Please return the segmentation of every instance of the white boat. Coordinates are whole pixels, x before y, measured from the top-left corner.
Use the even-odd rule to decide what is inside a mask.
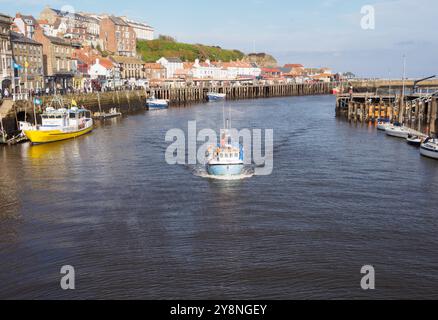
[[[389,120],[383,119],[379,119],[377,123],[377,129],[382,131],[386,131],[387,128],[391,126],[391,122],[390,124]]]
[[[419,136],[415,135],[409,134],[407,138],[407,143],[413,146],[420,147],[423,141],[423,138]]]
[[[424,143],[421,144],[420,151],[421,155],[425,156],[426,157],[434,159],[438,159],[438,139],[426,139]]]
[[[123,114],[116,108],[112,108],[108,111],[110,112],[98,112],[94,113],[93,118],[101,120],[109,119],[121,116]]]
[[[209,101],[217,101],[224,100],[226,98],[226,94],[224,93],[208,92],[207,95]]]
[[[396,126],[390,125],[392,126],[388,126],[385,131],[388,136],[400,138],[407,139],[410,133],[409,129],[400,126]]]
[[[152,96],[152,97],[146,100],[146,105],[149,111],[150,110],[158,110],[167,109],[169,105],[169,100],[161,99],[156,99],[155,96]]]

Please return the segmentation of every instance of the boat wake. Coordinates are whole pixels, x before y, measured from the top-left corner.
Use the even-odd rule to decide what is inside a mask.
[[[207,170],[206,170],[205,166],[199,166],[192,168],[192,174],[196,176],[202,178],[215,180],[232,181],[243,180],[248,179],[256,175],[253,168],[249,167],[245,167],[240,175],[226,176],[216,176],[208,174]]]

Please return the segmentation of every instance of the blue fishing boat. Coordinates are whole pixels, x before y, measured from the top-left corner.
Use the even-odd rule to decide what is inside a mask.
[[[156,99],[154,93],[151,97],[146,100],[146,106],[148,110],[159,110],[168,109],[169,103],[169,101],[164,99]]]
[[[224,129],[221,137],[221,141],[219,145],[215,147],[210,147],[206,153],[206,168],[209,175],[214,176],[232,176],[241,175],[244,167],[244,149],[242,145],[237,145],[232,143],[232,139],[230,133],[231,127]]]

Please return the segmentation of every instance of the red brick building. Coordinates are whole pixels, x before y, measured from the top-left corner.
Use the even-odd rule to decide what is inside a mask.
[[[116,55],[123,56],[132,57],[136,57],[136,35],[133,28],[126,22],[122,19],[114,16],[109,17],[105,18],[100,21],[100,39],[103,40],[104,49]]]

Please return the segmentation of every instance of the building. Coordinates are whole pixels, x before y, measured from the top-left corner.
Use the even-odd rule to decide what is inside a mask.
[[[209,60],[206,60],[206,61],[202,63],[197,58],[191,69],[191,73],[194,79],[221,79],[222,73],[222,69],[221,67],[214,64]]]
[[[305,69],[303,65],[301,64],[288,64],[284,65],[284,67],[286,70],[287,68],[286,73],[291,74],[295,74],[300,75],[304,74]]]
[[[13,23],[18,27],[18,32],[28,38],[33,39],[35,31],[38,25],[37,21],[33,16],[29,15],[22,15],[21,13],[17,13]]]
[[[40,15],[40,19],[47,21],[47,25],[52,25],[56,31],[56,36],[68,38],[78,42],[79,43],[94,44],[99,39],[100,31],[100,21],[94,17],[84,14],[59,10],[48,7],[43,9]],[[53,36],[53,34],[49,34],[47,35]]]
[[[161,64],[157,63],[146,63],[144,64],[145,74],[145,78],[147,79],[154,80],[158,80],[165,79],[166,77],[166,69]]]
[[[242,62],[236,61],[233,61],[224,63],[219,64],[226,70],[227,77],[228,79],[249,78],[256,78],[260,76],[262,72],[262,70],[254,63]]]
[[[120,56],[111,56],[110,59],[116,64],[120,71],[120,78],[123,80],[134,80],[145,79],[145,62],[136,58],[132,57]]]
[[[138,22],[131,20],[130,20],[126,17],[121,17],[122,19],[132,27],[135,33],[137,41],[138,40],[153,40],[154,38],[154,28],[144,23]]]
[[[103,42],[104,49],[114,54],[119,56],[134,57],[136,56],[136,36],[133,28],[126,22],[122,19],[114,16],[103,18],[100,22],[100,37]]]
[[[57,36],[57,30],[54,25],[49,23],[48,20],[43,19],[41,20],[37,20],[38,26],[42,29],[44,34],[55,37]]]
[[[72,57],[74,48],[71,42],[65,39],[45,35],[42,29],[38,28],[35,33],[35,40],[39,42],[43,45],[43,50],[44,72],[46,80],[46,85],[53,89],[66,89],[72,85],[71,83],[77,69],[76,62]]]
[[[263,68],[261,69],[263,78],[268,79],[277,79],[282,77],[282,73],[280,69],[278,68]]]
[[[13,21],[11,17],[0,13],[0,79],[1,93],[4,94],[4,90],[7,89],[11,94],[12,82],[14,76],[12,65],[12,50],[10,38],[11,26]]]
[[[44,88],[44,76],[43,53],[43,48],[42,44],[24,36],[25,35],[11,31],[11,41],[14,61],[19,67],[17,70],[17,75],[20,79],[19,88],[26,90],[36,90]]]
[[[163,57],[156,62],[160,64],[166,69],[166,78],[169,79],[174,77],[176,71],[179,70],[184,69],[184,65],[182,61],[178,58],[167,58]]]

